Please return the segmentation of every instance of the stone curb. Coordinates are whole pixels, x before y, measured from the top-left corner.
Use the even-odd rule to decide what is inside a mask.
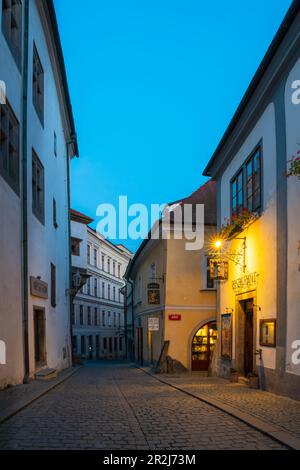
[[[134,365],[139,369],[156,380],[199,400],[212,406],[226,413],[268,436],[292,450],[300,450],[300,439],[294,436],[288,432],[277,426],[255,417],[248,413],[240,410],[217,399],[209,397],[203,394],[196,394],[188,391],[167,381],[157,377],[157,375],[142,367]]]
[[[68,379],[77,372],[82,366],[76,366],[66,371],[62,371],[60,376],[48,383],[47,382],[48,387],[45,387],[43,390],[30,392],[27,397],[16,400],[19,403],[15,403],[11,406],[9,406],[5,409],[0,411],[0,425],[11,418],[19,412],[24,409],[37,400],[61,384]]]

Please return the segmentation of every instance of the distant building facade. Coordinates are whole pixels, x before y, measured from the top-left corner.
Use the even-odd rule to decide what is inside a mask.
[[[0,365],[0,387],[26,382],[43,369],[49,368],[59,370],[69,366],[71,361],[69,294],[70,285],[68,179],[70,158],[78,154],[74,124],[56,18],[52,1],[40,0],[18,1],[0,0],[0,79],[2,83],[2,91],[0,109],[0,295],[0,340],[4,353]]]
[[[87,225],[93,221],[77,211],[71,210],[72,226],[72,263],[74,275],[83,270],[87,277],[86,283],[80,290],[74,300],[74,308],[72,317],[73,331],[72,339],[73,349],[76,354],[86,359],[103,359],[124,358],[126,354],[124,307],[124,297],[122,291],[125,283],[123,277],[131,257],[132,253],[122,245],[114,245]]]
[[[287,178],[293,156],[299,156],[300,145],[300,93],[299,89],[300,67],[300,2],[294,1],[289,11],[222,140],[204,173],[217,181],[218,205],[218,222],[220,229],[226,220],[236,227],[239,219],[246,213],[252,214],[252,220],[226,241],[225,251],[242,253],[240,265],[230,260],[228,281],[220,283],[218,301],[218,322],[221,340],[218,346],[218,356],[217,373],[226,377],[232,368],[245,377],[258,374],[261,388],[299,399],[300,395],[300,229],[299,205],[300,197],[299,173]]]
[[[186,249],[187,238],[176,239],[176,227],[171,223],[170,239],[145,239],[130,264],[125,275],[127,282],[127,335],[129,356],[141,364],[153,365],[168,371],[167,359],[171,369],[206,371],[210,369],[218,334],[216,320],[216,284],[210,279],[209,260],[205,248],[216,229],[216,190],[215,183],[211,181],[202,186],[189,197],[175,203],[174,206],[204,204],[204,244],[202,248],[190,251]]]

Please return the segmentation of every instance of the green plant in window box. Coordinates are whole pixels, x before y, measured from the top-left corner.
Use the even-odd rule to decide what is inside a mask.
[[[294,155],[291,160],[289,160],[290,167],[287,173],[287,177],[296,176],[300,181],[300,151],[299,149],[295,157]]]
[[[238,234],[242,232],[258,218],[258,213],[250,212],[247,208],[243,208],[239,214],[234,213],[232,216],[232,220],[227,219],[220,232],[219,237],[225,240],[231,240],[237,236]]]

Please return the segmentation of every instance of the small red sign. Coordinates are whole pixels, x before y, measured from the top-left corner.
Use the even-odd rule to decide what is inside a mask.
[[[179,314],[173,314],[169,315],[169,320],[172,321],[180,321],[181,319],[181,315]]]

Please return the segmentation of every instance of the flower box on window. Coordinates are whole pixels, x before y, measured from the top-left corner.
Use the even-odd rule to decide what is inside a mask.
[[[297,155],[295,156],[289,161],[290,165],[289,169],[287,173],[287,177],[296,176],[300,181],[300,149],[297,153]]]

